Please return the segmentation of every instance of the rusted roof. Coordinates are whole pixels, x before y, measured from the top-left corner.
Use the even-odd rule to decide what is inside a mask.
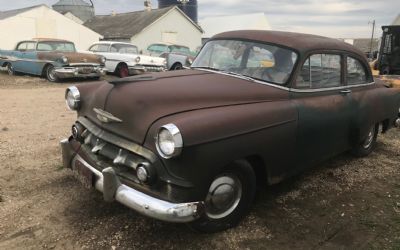
[[[314,35],[298,33],[277,31],[244,30],[239,31],[234,31],[222,33],[215,36],[211,39],[220,39],[229,38],[246,39],[269,43],[277,44],[294,49],[302,53],[306,53],[313,50],[323,50],[327,49],[332,50],[343,50],[359,54],[359,55],[364,56],[364,54],[358,49],[351,45],[337,39],[330,38]]]
[[[92,19],[84,23],[85,26],[104,36],[105,39],[110,38],[120,38],[129,39],[138,33],[164,15],[174,7],[168,7],[170,8],[156,9],[149,11],[144,10],[142,11],[133,12],[111,15],[100,15],[96,16]]]

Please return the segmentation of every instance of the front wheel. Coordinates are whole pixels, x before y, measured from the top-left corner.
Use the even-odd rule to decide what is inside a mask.
[[[129,76],[129,70],[127,65],[125,64],[119,64],[116,70],[116,74],[121,78],[124,78]]]
[[[59,80],[57,76],[56,77],[55,68],[53,65],[48,65],[46,68],[45,72],[47,80],[51,82],[57,82]]]
[[[197,220],[191,223],[190,226],[194,229],[201,232],[210,233],[221,231],[236,226],[249,211],[255,195],[256,187],[256,176],[250,164],[245,161],[237,161],[232,164],[224,171],[214,179],[209,188],[209,190],[204,202],[205,204],[205,210],[203,215]]]
[[[359,157],[363,157],[368,155],[372,152],[376,145],[377,137],[379,130],[379,123],[375,125],[371,126],[367,134],[367,135],[358,145],[353,148],[353,154]]]
[[[14,75],[16,74],[14,68],[11,63],[8,63],[7,66],[7,71],[8,75],[11,75],[9,76]]]

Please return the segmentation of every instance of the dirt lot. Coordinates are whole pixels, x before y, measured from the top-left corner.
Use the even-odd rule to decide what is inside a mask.
[[[263,189],[258,195],[255,205],[250,214],[238,227],[222,233],[207,235],[194,233],[184,225],[170,224],[148,219],[116,203],[110,204],[103,202],[101,193],[84,189],[73,177],[71,171],[62,169],[58,141],[69,135],[69,129],[76,115],[66,110],[63,97],[66,84],[50,84],[42,79],[24,76],[10,77],[0,72],[0,249],[39,249],[43,248],[70,249],[78,248],[93,249],[161,248],[167,249],[321,249],[400,249],[400,130],[393,130],[380,137],[376,151],[367,158],[356,159],[347,154],[339,156],[300,176],[273,187]]]

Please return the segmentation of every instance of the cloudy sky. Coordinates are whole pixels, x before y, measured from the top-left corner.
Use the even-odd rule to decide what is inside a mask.
[[[281,30],[308,33],[323,35],[333,37],[349,38],[360,37],[370,37],[372,29],[370,22],[376,19],[377,26],[376,35],[379,36],[382,25],[390,24],[400,12],[400,0],[241,0],[198,0],[200,22],[203,17],[212,16],[231,15],[264,12],[274,30]],[[143,0],[92,0],[95,4],[97,14],[108,14],[112,11],[121,12],[125,12],[139,10],[143,9]],[[5,10],[25,7],[38,4],[43,4],[52,5],[59,0],[31,0],[27,1],[17,0],[13,1],[7,0],[0,0],[0,11]],[[152,0],[153,6],[157,6],[157,0]]]

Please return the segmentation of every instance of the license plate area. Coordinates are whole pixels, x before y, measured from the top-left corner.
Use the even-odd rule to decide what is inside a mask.
[[[94,184],[94,178],[95,180],[94,174],[91,170],[82,163],[80,161],[76,161],[74,165],[73,172],[74,175],[78,180],[85,188],[89,189],[93,188]]]
[[[86,74],[92,73],[93,72],[93,68],[91,67],[83,67],[79,69],[79,73]]]

